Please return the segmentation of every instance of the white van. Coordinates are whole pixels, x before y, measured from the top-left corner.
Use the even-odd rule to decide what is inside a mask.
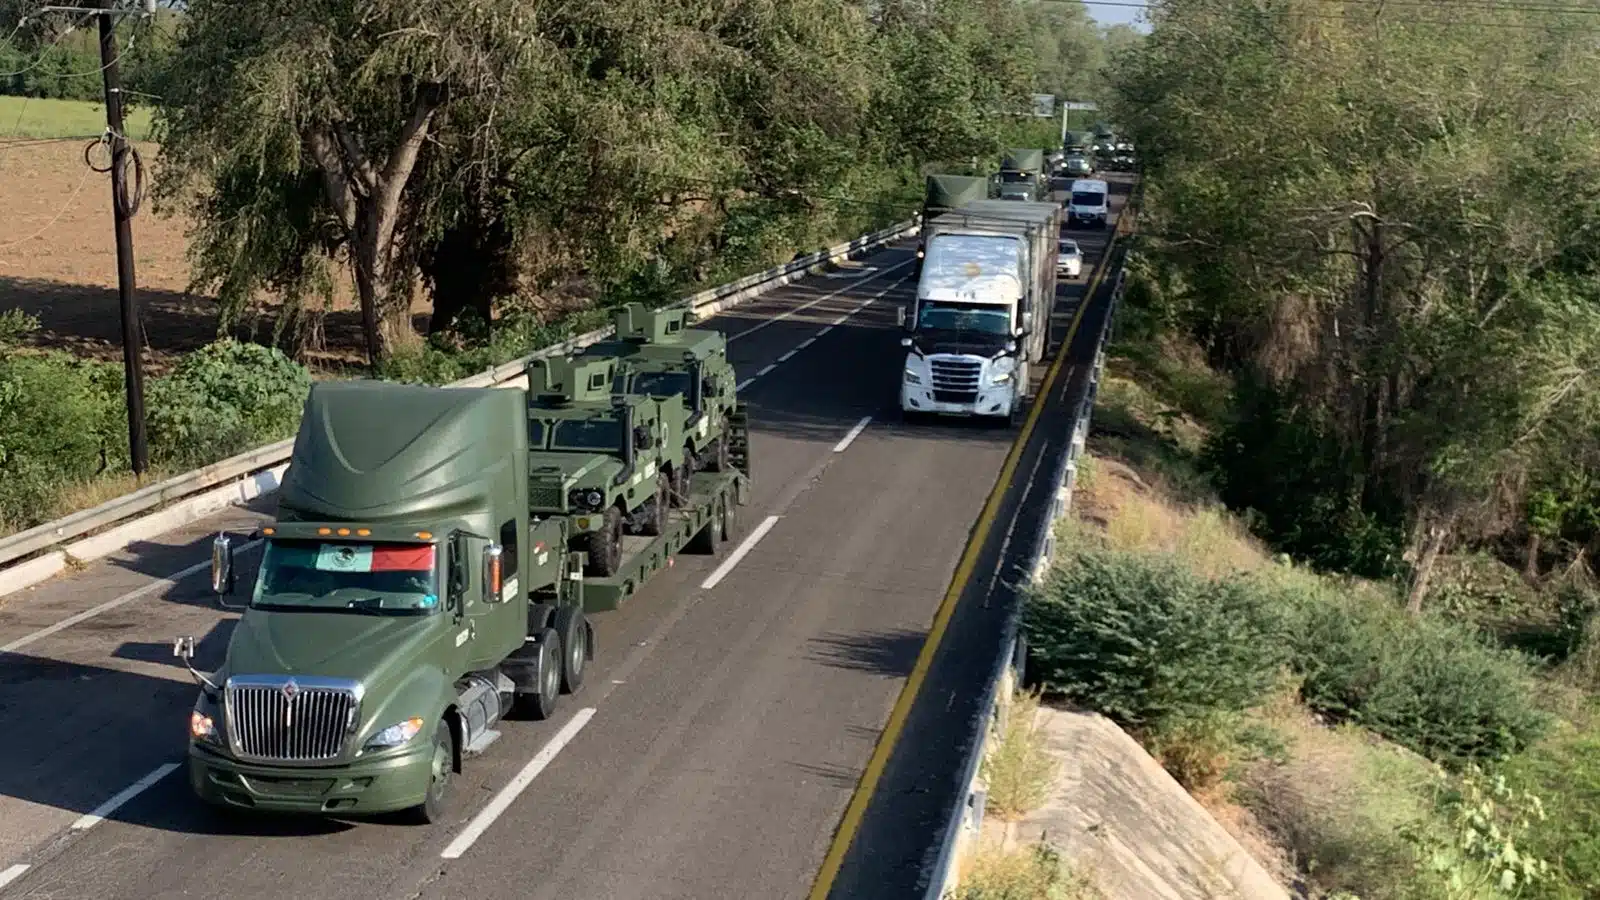
[[[1109,219],[1109,189],[1106,181],[1098,179],[1075,179],[1071,184],[1069,197],[1066,204],[1068,225],[1097,225],[1102,228],[1106,227]]]

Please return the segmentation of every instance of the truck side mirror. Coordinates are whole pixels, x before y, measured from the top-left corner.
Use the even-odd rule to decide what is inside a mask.
[[[502,591],[504,576],[502,565],[503,561],[503,547],[497,543],[490,543],[484,547],[482,560],[483,568],[483,602],[490,604],[503,602]]]
[[[191,636],[183,636],[175,639],[173,649],[173,655],[187,663],[191,661],[195,653],[195,639]]]
[[[902,306],[896,308],[896,321],[897,327],[905,328],[907,322],[906,309]]]
[[[1024,333],[1031,333],[1034,326],[1034,313],[1030,310],[1026,310],[1022,312],[1021,323],[1022,329]]]
[[[900,346],[904,348],[911,348],[913,345],[913,339],[909,337],[904,337],[900,339]]]
[[[231,594],[234,590],[233,551],[231,544],[231,536],[223,532],[217,534],[212,543],[211,573],[211,588],[214,594],[221,596]]]

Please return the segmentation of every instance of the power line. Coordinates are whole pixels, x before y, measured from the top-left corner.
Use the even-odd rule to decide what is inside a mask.
[[[55,38],[27,67],[13,72],[0,72],[0,78],[13,77],[29,73],[43,64],[52,50],[59,46],[61,42],[78,30],[79,26],[94,16],[94,10],[89,10],[76,22],[71,24],[59,34]]]

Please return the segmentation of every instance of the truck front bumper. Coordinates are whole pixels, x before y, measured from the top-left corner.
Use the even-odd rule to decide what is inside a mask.
[[[902,383],[900,402],[902,410],[907,412],[969,417],[975,416],[996,417],[1010,417],[1015,401],[1015,393],[1011,385],[1002,385],[979,390],[975,401],[964,403],[942,402],[934,399],[932,388],[927,386]]]
[[[431,773],[432,747],[428,741],[419,741],[417,747],[402,755],[329,767],[274,767],[240,762],[203,746],[191,743],[188,756],[190,785],[203,801],[223,807],[283,813],[318,814],[363,814],[389,812],[415,807],[425,801]]]

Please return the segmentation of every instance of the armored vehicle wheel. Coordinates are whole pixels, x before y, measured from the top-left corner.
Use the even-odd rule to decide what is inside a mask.
[[[726,472],[732,470],[729,436],[725,430],[718,438],[713,447],[713,458],[709,468],[714,472]]]
[[[670,473],[671,483],[671,506],[680,508],[688,504],[691,480],[690,465],[686,464],[672,469]],[[693,457],[686,449],[685,458],[686,463]]]
[[[646,505],[639,528],[640,534],[647,536],[659,536],[666,531],[669,508],[668,486],[665,478],[657,480],[657,493]]]
[[[622,529],[623,523],[621,511],[613,505],[603,512],[603,524],[599,530],[585,534],[582,543],[588,557],[587,573],[599,577],[608,577],[615,574],[621,563],[623,538]]]
[[[535,720],[547,720],[555,714],[561,694],[563,652],[560,634],[553,628],[544,628],[538,636],[538,663],[539,681],[536,692],[520,694],[517,699],[523,714]]]
[[[576,692],[582,686],[588,655],[588,629],[582,609],[570,606],[561,608],[556,614],[554,626],[561,642],[561,691],[568,694]]]
[[[431,755],[431,770],[427,793],[424,802],[408,811],[411,818],[419,824],[434,824],[442,820],[448,811],[447,802],[449,798],[450,786],[454,773],[455,738],[448,722],[442,718],[436,725],[433,740],[433,751]]]

